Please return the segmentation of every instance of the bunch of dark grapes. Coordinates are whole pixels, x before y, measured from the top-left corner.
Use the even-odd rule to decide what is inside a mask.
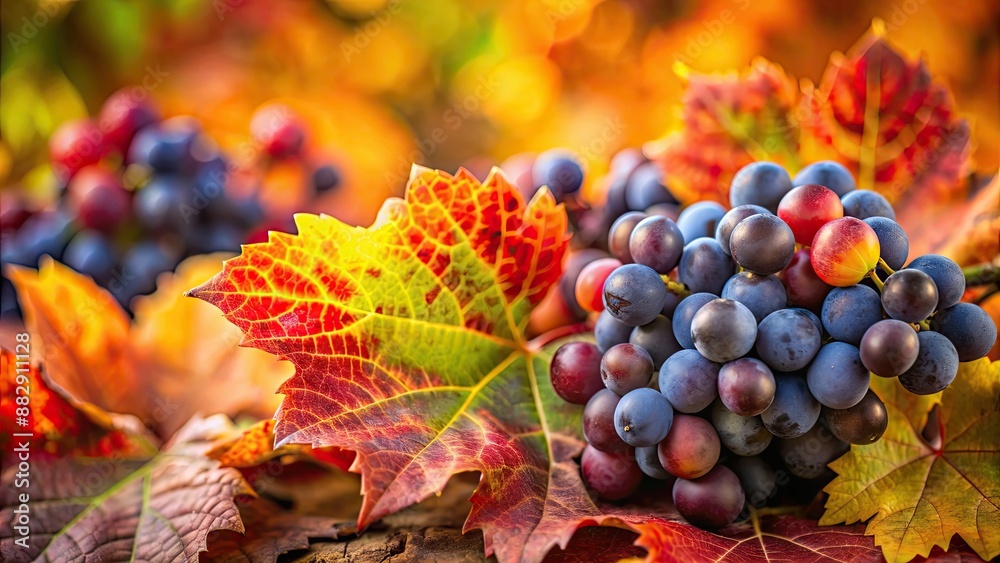
[[[184,257],[213,252],[238,252],[241,244],[266,238],[267,219],[252,178],[242,184],[234,180],[239,172],[192,117],[161,118],[155,106],[126,88],[107,99],[97,118],[69,122],[60,127],[50,139],[50,160],[59,190],[58,200],[32,212],[16,191],[5,190],[0,234],[3,238],[2,263],[36,267],[42,255],[49,255],[106,288],[128,310],[133,297],[154,292],[158,274],[173,270]],[[307,132],[301,120],[284,105],[265,106],[252,118],[250,150],[257,160],[301,158]],[[312,168],[310,188],[317,194],[336,188],[340,175],[331,165],[321,162]],[[18,314],[13,286],[4,278],[2,316]]]
[[[961,303],[966,281],[957,263],[938,255],[921,256],[908,262],[908,240],[887,200],[875,192],[856,189],[852,175],[838,163],[820,162],[807,167],[793,179],[778,165],[761,161],[743,168],[734,178],[730,194],[732,209],[704,201],[679,210],[661,174],[643,170],[649,164],[630,157],[630,171],[612,182],[604,212],[618,213],[608,227],[606,252],[596,249],[578,250],[570,260],[560,289],[570,307],[595,315],[594,342],[569,342],[558,349],[549,368],[553,387],[564,400],[583,405],[583,431],[588,443],[580,463],[585,481],[600,499],[619,500],[635,494],[643,478],[673,479],[673,502],[687,521],[714,529],[731,524],[748,504],[760,507],[776,496],[781,474],[807,484],[828,475],[826,465],[851,446],[877,442],[888,427],[886,407],[869,386],[871,377],[896,377],[913,394],[936,394],[953,381],[961,363],[984,357],[996,341],[996,328],[986,313],[975,304]]]

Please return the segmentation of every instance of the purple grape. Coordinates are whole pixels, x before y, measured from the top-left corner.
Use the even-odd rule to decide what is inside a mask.
[[[682,299],[676,308],[672,317],[672,322],[675,339],[684,349],[695,349],[694,342],[691,336],[691,323],[695,315],[702,306],[711,301],[718,299],[718,296],[710,293],[694,293]]]
[[[714,236],[724,252],[731,256],[730,242],[732,232],[738,223],[744,219],[753,215],[760,214],[768,214],[772,212],[758,205],[741,205],[730,210],[725,214],[718,225]]]
[[[551,360],[550,369],[550,377],[553,388],[558,395],[569,403],[585,405],[603,386],[601,369],[602,363],[602,356],[596,345],[588,342],[569,342],[559,347]]]
[[[821,334],[815,322],[809,318],[807,311],[800,309],[781,309],[770,314],[759,323],[755,346],[759,356],[770,368],[784,372],[793,372],[804,368],[813,360],[821,345]]]
[[[832,161],[820,161],[804,167],[794,178],[791,183],[796,187],[809,184],[817,184],[826,187],[836,193],[838,197],[842,198],[847,194],[856,189],[855,180],[849,171],[842,164]]]
[[[915,323],[922,321],[932,314],[937,307],[938,301],[938,292],[933,280],[930,276],[921,271],[913,269],[904,269],[894,273],[887,278],[882,289],[881,302],[884,309],[890,317],[906,322]]]
[[[682,348],[676,340],[673,332],[671,320],[660,314],[653,322],[634,328],[630,336],[629,342],[646,350],[652,358],[654,369],[658,370],[665,360]]]
[[[698,238],[707,237],[714,237],[717,227],[726,213],[726,209],[718,203],[710,201],[701,201],[693,204],[685,208],[681,213],[677,221],[677,226],[683,235],[683,243],[686,244]]]
[[[912,393],[919,395],[929,395],[944,390],[956,377],[959,366],[959,359],[957,351],[949,339],[940,333],[931,331],[922,331],[918,333],[919,345],[919,350],[917,358],[911,368],[899,376],[899,380],[903,387]]]
[[[955,347],[960,362],[972,361],[986,356],[997,340],[997,328],[988,314],[979,306],[969,303],[959,303],[940,311],[931,318],[931,329],[944,335]]]
[[[821,413],[821,404],[810,394],[806,381],[799,376],[779,376],[776,380],[776,390],[773,402],[761,415],[763,423],[770,433],[779,438],[793,438],[803,435],[815,425]]]
[[[775,163],[759,161],[745,166],[736,173],[732,181],[729,194],[731,206],[735,208],[744,205],[758,205],[767,209],[772,213],[776,212],[779,202],[793,187],[791,180],[786,170]]]
[[[917,333],[909,324],[893,319],[885,319],[874,324],[865,332],[860,345],[860,359],[867,370],[881,377],[896,377],[908,370],[916,360],[919,350],[919,341]]]
[[[859,349],[847,343],[833,341],[821,347],[809,368],[807,374],[808,387],[813,396],[824,406],[837,409],[844,409],[855,405],[863,398],[869,387],[870,374],[861,362]]]
[[[644,219],[634,226],[629,239],[629,252],[633,261],[651,268],[661,274],[667,274],[676,266],[680,259],[684,248],[684,237],[676,224],[669,219],[657,216],[652,216]]]
[[[758,323],[772,313],[785,307],[787,300],[787,293],[785,287],[776,275],[760,275],[747,272],[742,272],[730,278],[723,288],[721,297],[739,302],[749,309]]]
[[[665,438],[671,427],[673,416],[673,410],[668,400],[658,391],[648,388],[640,388],[631,391],[622,397],[615,410],[614,419],[615,428],[620,438],[628,444],[635,447],[643,447],[656,445]]]
[[[756,214],[748,217],[739,222],[733,230],[730,239],[730,248],[734,261],[745,269],[756,274],[763,275],[775,274],[785,268],[790,262],[795,251],[795,237],[790,227],[777,216],[770,214]]]
[[[874,217],[883,217],[895,221],[895,213],[893,207],[885,197],[878,193],[870,190],[857,189],[849,192],[843,195],[841,199],[844,210],[844,215],[857,218],[863,220]]]
[[[716,362],[723,363],[742,357],[753,348],[757,333],[757,323],[749,309],[735,301],[724,299],[716,299],[702,306],[695,315],[691,324],[691,336],[697,350],[708,359]]]
[[[654,369],[653,361],[644,348],[633,344],[626,343],[616,345],[609,349],[600,359],[599,368],[600,378],[604,386],[619,395],[624,395],[633,390],[648,386]]]
[[[708,360],[695,350],[681,350],[669,357],[660,368],[658,383],[660,389],[676,411],[683,413],[697,413],[708,407],[717,397],[717,383],[720,365]]]
[[[938,292],[938,309],[944,309],[959,303],[965,291],[966,281],[961,268],[953,260],[939,255],[930,254],[916,257],[906,268],[919,270],[929,275],[933,280]]]
[[[626,264],[614,270],[605,282],[603,292],[603,301],[605,308],[618,320],[631,326],[640,326],[652,322],[660,313],[666,301],[666,286],[658,273],[646,266],[635,264]]]

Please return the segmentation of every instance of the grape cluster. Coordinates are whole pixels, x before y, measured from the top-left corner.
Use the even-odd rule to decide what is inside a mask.
[[[607,207],[619,214],[608,226],[607,253],[592,249],[572,254],[561,285],[562,295],[569,305],[596,316],[593,342],[571,342],[556,350],[550,369],[553,390],[568,402],[584,405],[583,432],[588,444],[580,461],[584,480],[600,498],[617,501],[635,493],[644,477],[673,480],[673,502],[686,520],[706,528],[720,528],[733,522],[748,503],[759,507],[775,494],[775,467],[805,482],[827,475],[826,465],[850,446],[875,443],[887,429],[887,408],[869,387],[871,375],[896,378],[913,394],[941,392],[956,376],[960,363],[985,356],[996,340],[996,328],[986,313],[975,304],[959,303],[966,285],[962,270],[950,259],[935,255],[920,256],[906,265],[909,244],[889,202],[876,192],[856,189],[853,177],[842,165],[824,161],[805,168],[794,179],[776,163],[756,162],[738,171],[731,186],[731,210],[705,201],[679,210],[661,175],[650,181],[641,163],[611,186]]]
[[[5,191],[0,234],[3,238],[2,263],[36,267],[41,256],[47,255],[88,276],[107,289],[127,309],[133,297],[154,292],[158,274],[172,270],[186,256],[221,251],[238,252],[241,244],[266,238],[267,217],[258,197],[256,180],[236,181],[240,173],[192,117],[161,118],[158,109],[126,88],[108,97],[97,118],[72,121],[61,126],[50,139],[50,161],[59,190],[57,199],[31,211],[27,200],[13,190]],[[285,106],[271,105],[261,108],[251,120],[252,153],[262,160],[301,158],[306,137],[305,125]],[[338,186],[339,172],[326,162],[313,166],[311,190],[318,194]],[[9,280],[4,279],[1,315],[17,315],[17,300]]]

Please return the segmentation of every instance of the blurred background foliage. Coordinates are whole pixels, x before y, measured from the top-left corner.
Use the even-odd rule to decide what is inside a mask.
[[[54,182],[47,166],[46,140],[62,121],[94,114],[109,94],[124,86],[142,87],[168,115],[193,114],[237,160],[249,142],[249,122],[255,107],[279,99],[299,111],[309,122],[312,148],[341,167],[345,189],[312,203],[278,197],[272,205],[305,206],[357,223],[370,223],[385,196],[401,194],[412,161],[451,171],[464,164],[478,174],[516,153],[565,145],[585,158],[594,178],[618,149],[658,138],[678,126],[682,83],[673,70],[675,60],[703,73],[745,68],[756,55],[780,63],[790,75],[818,83],[831,52],[847,50],[877,16],[885,20],[891,40],[906,52],[924,54],[933,74],[952,90],[959,113],[973,124],[973,169],[992,174],[1000,164],[1000,2],[969,0],[826,0],[808,3],[791,0],[520,0],[516,1],[402,0],[190,0],[137,2],[129,0],[13,0],[2,3],[3,58],[0,79],[0,184],[44,192]],[[266,172],[278,181],[302,172],[278,167]]]

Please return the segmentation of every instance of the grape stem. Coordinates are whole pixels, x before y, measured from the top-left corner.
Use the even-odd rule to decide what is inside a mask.
[[[868,273],[869,276],[875,284],[879,291],[883,290],[884,285],[883,281],[879,277],[874,269]]]
[[[891,275],[895,273],[895,270],[894,270],[887,265],[883,258],[879,257],[878,262],[879,267],[881,267],[887,274]]]
[[[689,296],[691,293],[686,287],[685,285],[675,282],[669,279],[668,275],[660,275],[664,282],[668,291],[677,295],[684,297]]]
[[[970,266],[963,269],[967,287],[972,287],[989,285],[995,283],[1000,283],[1000,264],[990,263],[984,263],[973,266]]]

